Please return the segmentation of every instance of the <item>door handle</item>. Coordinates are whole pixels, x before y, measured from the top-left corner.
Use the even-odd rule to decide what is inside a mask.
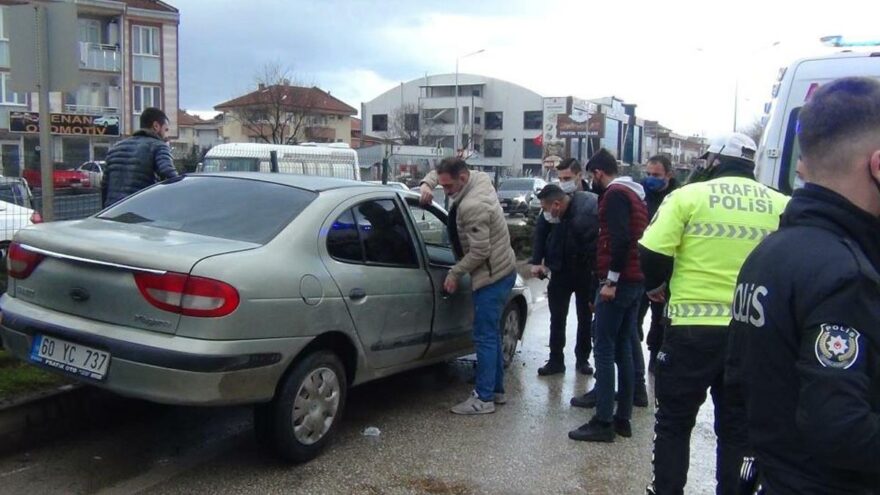
[[[366,293],[363,289],[357,288],[351,290],[349,295],[351,300],[358,300],[362,299],[366,297]]]

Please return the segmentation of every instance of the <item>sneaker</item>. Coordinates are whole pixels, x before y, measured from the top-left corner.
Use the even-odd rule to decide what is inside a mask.
[[[646,383],[636,384],[633,400],[633,406],[638,407],[648,407],[649,404],[646,386]]]
[[[615,417],[613,423],[613,427],[616,434],[622,437],[628,438],[632,437],[632,428],[630,420],[625,420]]]
[[[566,369],[565,365],[563,363],[550,360],[548,360],[546,364],[542,367],[538,369],[538,376],[548,376],[557,374],[564,373]]]
[[[610,443],[615,441],[616,434],[612,423],[599,420],[595,417],[587,423],[575,430],[570,431],[568,435],[570,439],[579,441],[598,442],[605,442]]]
[[[597,395],[594,389],[582,395],[573,397],[570,401],[570,405],[574,407],[589,408],[596,407],[597,403]]]
[[[485,402],[479,399],[475,391],[469,398],[461,403],[451,408],[451,413],[462,415],[473,415],[495,413],[495,406],[494,402]]]
[[[582,364],[578,364],[576,368],[577,368],[578,372],[579,372],[584,375],[592,375],[594,374],[594,370],[592,366],[587,362]]]
[[[507,403],[506,393],[495,393],[494,396],[493,402],[497,405],[502,405]]]

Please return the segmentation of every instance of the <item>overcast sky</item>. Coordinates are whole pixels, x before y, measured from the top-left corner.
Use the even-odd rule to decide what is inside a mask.
[[[832,2],[799,2],[776,0],[632,1],[490,0],[168,0],[180,10],[180,106],[191,111],[212,110],[216,104],[252,90],[257,72],[265,63],[279,62],[292,70],[295,80],[321,87],[356,108],[402,82],[435,73],[454,72],[456,57],[481,49],[486,52],[460,60],[460,71],[505,79],[547,96],[603,97],[613,95],[638,105],[637,116],[658,121],[680,133],[711,135],[732,128],[735,87],[739,79],[740,128],[760,116],[779,68],[799,57],[828,52],[818,41],[819,36],[837,34],[880,35],[880,0],[836,0]]]

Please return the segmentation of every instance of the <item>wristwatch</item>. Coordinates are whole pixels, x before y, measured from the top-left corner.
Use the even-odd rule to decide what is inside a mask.
[[[614,288],[617,286],[617,282],[613,281],[609,279],[607,279],[602,282],[602,283],[604,286]]]

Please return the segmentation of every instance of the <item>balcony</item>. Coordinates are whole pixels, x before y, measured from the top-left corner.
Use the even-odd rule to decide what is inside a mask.
[[[451,109],[455,107],[455,100],[454,96],[445,96],[443,97],[438,97],[422,98],[421,103],[422,108],[434,110],[447,108]],[[484,102],[482,97],[474,97],[461,95],[458,99],[458,104],[460,108],[471,107],[472,103],[475,108],[484,108]]]
[[[83,115],[98,115],[100,116],[114,114],[114,115],[119,113],[119,108],[114,107],[86,105],[68,104],[64,104],[64,113]]]
[[[333,142],[336,138],[336,131],[334,128],[320,125],[310,125],[305,128],[305,136],[309,141],[324,142]]]
[[[80,42],[80,69],[111,72],[120,72],[122,58],[119,49],[116,45],[109,45],[85,42]]]

